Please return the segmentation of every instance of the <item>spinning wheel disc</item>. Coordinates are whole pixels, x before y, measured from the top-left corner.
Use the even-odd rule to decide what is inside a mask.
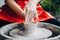
[[[28,35],[23,35],[22,33],[22,35],[18,32],[22,32],[18,29],[15,29],[11,31],[10,30],[10,35],[13,37],[23,39],[29,40],[27,39],[33,39],[34,40],[35,39],[46,38],[51,36],[52,34],[53,33],[49,30],[44,28],[38,28],[37,33],[36,34]]]

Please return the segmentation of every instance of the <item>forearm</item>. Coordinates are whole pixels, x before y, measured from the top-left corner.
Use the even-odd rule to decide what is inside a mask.
[[[25,13],[24,12],[17,3],[13,0],[6,0],[7,5],[11,8],[14,12],[23,17],[25,17]]]

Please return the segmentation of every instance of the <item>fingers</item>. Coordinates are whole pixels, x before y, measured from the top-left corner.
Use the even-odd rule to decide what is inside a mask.
[[[30,10],[28,10],[28,11],[25,18],[25,22],[29,22],[27,23],[33,22],[33,20],[34,12]]]

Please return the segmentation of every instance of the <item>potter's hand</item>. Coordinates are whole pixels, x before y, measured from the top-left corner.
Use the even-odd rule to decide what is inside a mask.
[[[27,5],[24,10],[25,10],[26,15],[25,18],[25,22],[29,22],[27,23],[33,22],[33,18],[34,14],[33,9],[32,11],[28,5]]]
[[[37,15],[36,5],[40,0],[29,0],[26,6],[25,6],[25,13],[28,13],[26,14],[26,19],[28,22],[32,22],[33,19],[32,19],[34,15],[36,16],[36,20],[38,20],[38,14]],[[28,19],[30,19],[28,20]],[[31,20],[32,19],[32,20]],[[30,21],[29,21],[30,20]]]
[[[25,13],[24,12],[20,7],[15,1],[16,0],[5,0],[7,5],[11,8],[14,12],[23,17],[25,17]]]

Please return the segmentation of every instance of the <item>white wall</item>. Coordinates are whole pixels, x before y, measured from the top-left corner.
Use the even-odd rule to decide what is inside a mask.
[[[0,7],[4,4],[4,0],[0,0]]]

